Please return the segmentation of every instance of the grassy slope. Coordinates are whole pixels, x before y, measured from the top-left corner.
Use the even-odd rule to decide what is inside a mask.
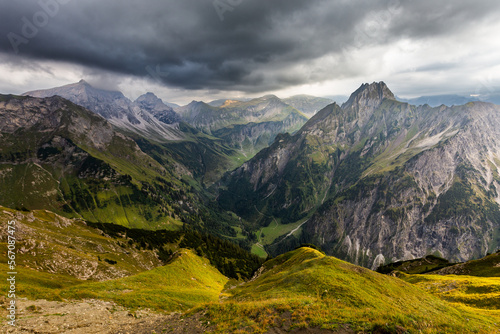
[[[494,323],[500,320],[497,314],[476,312],[472,309],[458,305],[454,307],[438,298],[428,294],[419,288],[393,277],[385,276],[328,256],[309,248],[301,248],[271,260],[264,265],[268,269],[258,278],[245,284],[226,291],[229,299],[223,304],[209,304],[207,316],[217,323],[217,331],[234,333],[248,331],[263,332],[272,324],[279,326],[289,319],[294,327],[319,327],[333,329],[345,324],[356,330],[372,331],[378,328],[389,332],[404,328],[410,332],[435,333],[439,332],[460,333],[478,332],[483,333],[493,333],[495,327]]]
[[[404,280],[412,283],[429,292],[443,299],[455,304],[462,305],[469,308],[473,308],[477,312],[491,312],[483,310],[496,310],[495,314],[500,317],[500,251],[480,259],[458,264],[424,275],[409,275],[402,273],[397,274]]]
[[[18,265],[38,270],[94,280],[100,280],[132,275],[163,264],[152,250],[140,250],[129,245],[127,238],[112,238],[78,220],[70,220],[45,210],[37,210],[29,212],[21,212],[0,206],[0,224],[12,220],[16,220],[16,230],[15,235],[19,251],[16,262]],[[0,263],[6,264],[7,260],[6,253],[7,245],[6,231],[2,229],[0,233],[0,244],[2,252]]]
[[[209,261],[199,257],[190,250],[180,250],[178,255],[171,263],[137,275],[111,281],[87,283],[72,287],[61,292],[65,298],[96,298],[114,301],[124,306],[133,308],[144,307],[166,311],[185,310],[200,303],[218,300],[219,295],[228,279],[216,269],[210,265]]]
[[[58,100],[49,98],[45,100],[36,100],[40,108],[53,108],[46,113],[55,120],[50,126],[41,121],[35,125],[20,129],[13,133],[2,133],[0,180],[0,200],[2,205],[12,207],[34,209],[48,209],[69,217],[82,217],[90,221],[116,222],[126,226],[154,228],[177,228],[182,224],[176,216],[182,209],[169,207],[164,203],[158,203],[144,198],[149,194],[142,184],[146,182],[152,186],[164,187],[168,183],[168,195],[177,195],[181,198],[186,191],[185,187],[175,174],[171,165],[163,166],[149,156],[139,151],[134,141],[113,132],[105,120],[89,111],[64,100],[59,101],[62,107],[54,106],[45,106],[44,101]],[[91,128],[108,140],[105,149],[98,148],[87,131],[72,129],[74,125]],[[84,177],[80,175],[82,163],[88,167],[90,174]],[[70,204],[76,198],[81,204],[77,209],[62,206]],[[53,139],[62,137],[67,144],[61,145],[59,141]],[[137,197],[141,197],[141,190],[146,194],[138,200],[147,203],[138,203]],[[119,176],[129,176],[127,181]],[[22,104],[20,108],[28,108]],[[85,152],[91,156],[86,158]],[[131,197],[135,203],[130,203]],[[131,196],[134,191],[135,199]]]
[[[431,255],[422,258],[414,259],[412,260],[400,261],[381,266],[377,270],[378,273],[388,274],[394,271],[399,271],[403,272],[407,274],[421,274],[429,272],[453,265],[445,259],[441,258]]]
[[[34,300],[39,299],[54,300],[61,301],[60,290],[81,284],[82,281],[74,277],[63,274],[56,274],[43,272],[17,265],[16,270],[16,298],[26,298]],[[7,273],[9,270],[6,263],[2,262],[0,265],[0,269],[1,273],[0,278],[4,281]],[[7,296],[8,286],[5,284],[0,284],[0,292],[2,296]]]
[[[486,313],[491,312],[500,318],[500,277],[477,277],[462,275],[403,275],[402,279],[415,285],[426,291],[452,303],[458,306],[462,306],[476,313]],[[489,311],[479,312],[478,309]],[[492,309],[497,311],[490,311]]]
[[[160,311],[183,311],[191,309],[188,314],[203,310],[205,319],[214,324],[213,331],[221,333],[263,333],[272,326],[288,330],[297,327],[320,327],[328,329],[338,329],[347,326],[356,331],[375,331],[401,333],[405,330],[410,333],[497,333],[500,316],[498,299],[500,283],[498,278],[481,278],[466,276],[407,275],[402,278],[408,282],[371,271],[328,256],[309,248],[301,248],[264,263],[264,272],[254,280],[235,286],[236,281],[230,281],[209,264],[208,260],[199,257],[189,250],[181,249],[169,264],[131,276],[103,282],[86,282],[61,274],[49,274],[18,266],[18,296],[34,299],[42,298],[52,300],[92,298],[109,300],[133,309],[144,307]],[[5,296],[7,286],[1,284],[0,293]],[[0,271],[7,272],[6,263],[0,263]]]
[[[69,275],[83,280],[102,281],[133,275],[160,266],[169,261],[172,254],[182,248],[195,249],[197,254],[208,259],[212,265],[230,278],[247,279],[259,268],[263,261],[230,242],[210,235],[187,229],[182,231],[128,229],[119,225],[86,223],[78,219],[68,219],[46,210],[38,210],[27,212],[18,211],[0,206],[0,223],[15,220],[16,229],[14,233],[19,251],[16,263],[21,266],[49,273]],[[7,263],[7,229],[0,229],[0,263]]]
[[[167,265],[131,276],[103,282],[86,282],[61,274],[49,274],[18,266],[17,285],[18,296],[33,299],[43,299],[54,300],[95,298],[113,301],[119,304],[133,309],[141,307],[165,311],[179,311],[186,310],[198,304],[218,300],[219,295],[228,279],[217,270],[209,264],[208,260],[199,257],[189,250],[184,249],[178,252],[173,261]],[[3,296],[7,294],[7,285],[2,284],[0,290]],[[0,262],[0,270],[4,273],[8,271],[6,264]]]
[[[442,275],[445,274],[466,275],[482,277],[500,277],[500,251],[497,251],[496,253],[488,255],[480,259],[468,261],[464,263],[457,264],[440,270],[434,273]]]
[[[410,260],[396,262],[381,266],[376,271],[387,275],[395,270],[406,274],[424,274],[428,273],[438,275],[465,275],[483,277],[500,277],[500,251],[497,252],[476,260],[472,260],[462,263],[451,263],[444,259],[431,255],[421,258]]]
[[[277,219],[275,218],[269,225],[260,229],[256,233],[257,239],[257,243],[253,245],[251,251],[252,253],[264,258],[268,255],[264,248],[260,247],[263,246],[271,245],[274,243],[283,240],[279,237],[284,237],[293,231],[292,235],[298,236],[301,230],[300,226],[305,222],[304,218],[296,222],[287,224],[281,224],[279,218]]]

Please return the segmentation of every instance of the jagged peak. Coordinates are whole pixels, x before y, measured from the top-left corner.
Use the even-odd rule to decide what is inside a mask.
[[[136,99],[136,102],[147,101],[161,101],[161,99],[155,95],[155,94],[151,92],[146,92],[148,93],[143,94]]]
[[[46,91],[58,91],[77,88],[78,89],[84,89],[89,94],[110,94],[121,97],[126,98],[120,90],[114,90],[94,85],[91,84],[83,79],[75,83],[49,89]]]
[[[252,99],[252,101],[281,101],[281,99],[277,96],[273,94],[268,94],[258,98]]]
[[[326,119],[338,113],[342,113],[343,112],[340,106],[335,102],[332,103],[326,106],[319,111],[306,122],[306,124],[298,131],[300,132],[309,130],[313,128],[319,123],[323,122]]]
[[[341,106],[344,108],[351,106],[354,104],[363,104],[370,105],[379,104],[385,99],[390,99],[394,100],[396,99],[394,95],[383,81],[378,82],[374,82],[370,84],[364,82],[356,91],[352,93],[347,102],[346,102]]]

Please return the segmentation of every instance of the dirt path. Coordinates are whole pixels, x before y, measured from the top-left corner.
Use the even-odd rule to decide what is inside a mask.
[[[0,333],[45,334],[157,334],[165,333],[176,334],[201,334],[214,329],[208,321],[202,319],[202,315],[198,313],[188,317],[181,317],[180,313],[166,314],[157,313],[147,310],[141,310],[132,312],[111,302],[91,299],[80,301],[56,302],[56,301],[17,299],[18,310],[16,327],[12,327],[4,321],[0,324]],[[326,334],[330,333],[345,334],[355,333],[347,327],[342,327],[335,331],[312,328],[305,328],[289,330],[289,325],[285,328],[271,328],[265,334],[283,334],[287,333],[300,334]],[[0,315],[2,319],[6,320],[6,299],[2,297],[1,301]]]
[[[184,319],[178,314],[163,314],[145,310],[132,312],[111,302],[96,300],[88,300],[69,302],[60,302],[41,300],[34,301],[23,299],[17,299],[18,310],[16,327],[12,327],[4,321],[0,324],[0,333],[25,333],[54,334],[58,333],[81,334],[127,334],[176,333],[174,334],[189,333],[197,334],[205,332],[207,326],[200,321],[200,314]],[[2,301],[1,318],[6,320],[5,301]]]

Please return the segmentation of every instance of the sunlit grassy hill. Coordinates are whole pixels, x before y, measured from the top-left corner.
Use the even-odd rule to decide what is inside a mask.
[[[472,309],[457,304],[453,306],[418,287],[394,277],[386,276],[358,266],[330,257],[310,248],[300,248],[265,263],[263,272],[257,278],[242,285],[226,290],[227,299],[223,304],[213,303],[208,306],[209,317],[218,324],[217,330],[230,333],[245,332],[264,332],[271,326],[281,327],[287,329],[295,327],[316,327],[335,330],[344,329],[367,332],[378,331],[386,333],[495,333],[500,319],[497,313],[479,313]]]
[[[95,298],[114,301],[124,306],[133,308],[144,307],[160,310],[170,311],[185,310],[201,303],[218,300],[219,295],[228,279],[220,273],[217,269],[210,265],[209,261],[198,256],[192,250],[182,250],[175,254],[172,262],[164,266],[132,276],[105,282],[99,282],[87,283],[69,288],[61,292],[61,296],[72,299]]]
[[[33,269],[37,271],[70,276],[82,280],[107,280],[136,274],[153,268],[162,265],[162,261],[153,249],[140,248],[129,238],[124,234],[119,237],[112,237],[100,230],[92,227],[82,220],[66,218],[46,210],[19,211],[0,206],[0,222],[2,226],[0,233],[0,263],[7,263],[7,230],[6,226],[8,221],[15,221],[15,230],[13,235],[16,239],[16,262],[17,266]]]
[[[475,260],[468,261],[463,263],[456,264],[452,266],[444,268],[432,273],[443,275],[447,275],[451,274],[456,275],[466,275],[484,277],[500,277],[500,251],[495,252],[497,253],[489,254],[482,258]]]
[[[120,305],[133,309],[140,308],[148,308],[159,311],[182,311],[203,303],[218,300],[219,295],[228,279],[212,266],[209,261],[198,256],[193,251],[184,249],[177,252],[172,261],[166,265],[134,275],[107,281],[97,282],[87,282],[62,274],[50,274],[23,267],[18,267],[17,284],[18,296],[30,299],[66,300],[99,299],[113,301]],[[0,268],[4,273],[8,271],[7,264],[1,263]],[[6,295],[6,285],[1,286],[2,295]]]
[[[99,299],[113,302],[130,309],[146,308],[160,312],[185,312],[184,317],[197,319],[207,325],[210,333],[282,333],[297,330],[327,330],[345,333],[498,333],[500,321],[499,301],[500,283],[499,278],[443,275],[402,275],[402,279],[378,273],[323,254],[311,248],[302,247],[267,261],[258,271],[253,278],[245,282],[228,279],[206,260],[187,248],[178,250],[166,265],[129,276],[105,281],[83,281],[62,273],[45,273],[21,266],[17,267],[18,295],[32,300],[41,299],[68,301],[86,299]],[[0,271],[8,272],[6,263],[0,263]],[[5,295],[7,286],[2,284],[0,293]]]
[[[497,310],[497,315],[500,315],[500,278],[496,277],[477,277],[462,275],[402,275],[402,279],[419,287],[426,291],[452,303],[458,305],[466,305],[472,308],[487,310]]]

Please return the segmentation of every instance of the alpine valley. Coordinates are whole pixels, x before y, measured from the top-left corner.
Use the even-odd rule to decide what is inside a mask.
[[[4,274],[12,270],[7,259],[9,240],[15,235],[16,244],[18,328],[1,325],[6,332],[70,333],[287,333],[498,333],[500,318],[499,252],[500,244],[500,105],[470,100],[463,105],[415,105],[399,101],[383,82],[362,85],[341,105],[327,98],[299,95],[284,99],[271,95],[250,99],[227,99],[208,102],[194,101],[182,107],[166,102],[149,92],[132,101],[119,92],[97,88],[82,80],[70,85],[18,95],[0,95],[0,218],[3,226],[15,225],[0,232],[2,250],[1,269]],[[1,285],[2,316],[7,316],[7,285]]]
[[[221,205],[257,225],[288,224],[303,220],[299,236],[287,235],[275,241],[266,248],[273,255],[297,246],[301,242],[310,242],[318,245],[331,255],[374,269],[384,263],[436,254],[453,261],[463,261],[480,257],[500,246],[500,176],[500,107],[485,102],[470,102],[461,106],[442,106],[433,108],[427,105],[415,106],[397,101],[386,85],[381,82],[363,85],[341,106],[334,104],[329,105],[313,116],[295,135],[283,134],[269,147],[258,153],[255,157],[224,177],[219,197]]]

